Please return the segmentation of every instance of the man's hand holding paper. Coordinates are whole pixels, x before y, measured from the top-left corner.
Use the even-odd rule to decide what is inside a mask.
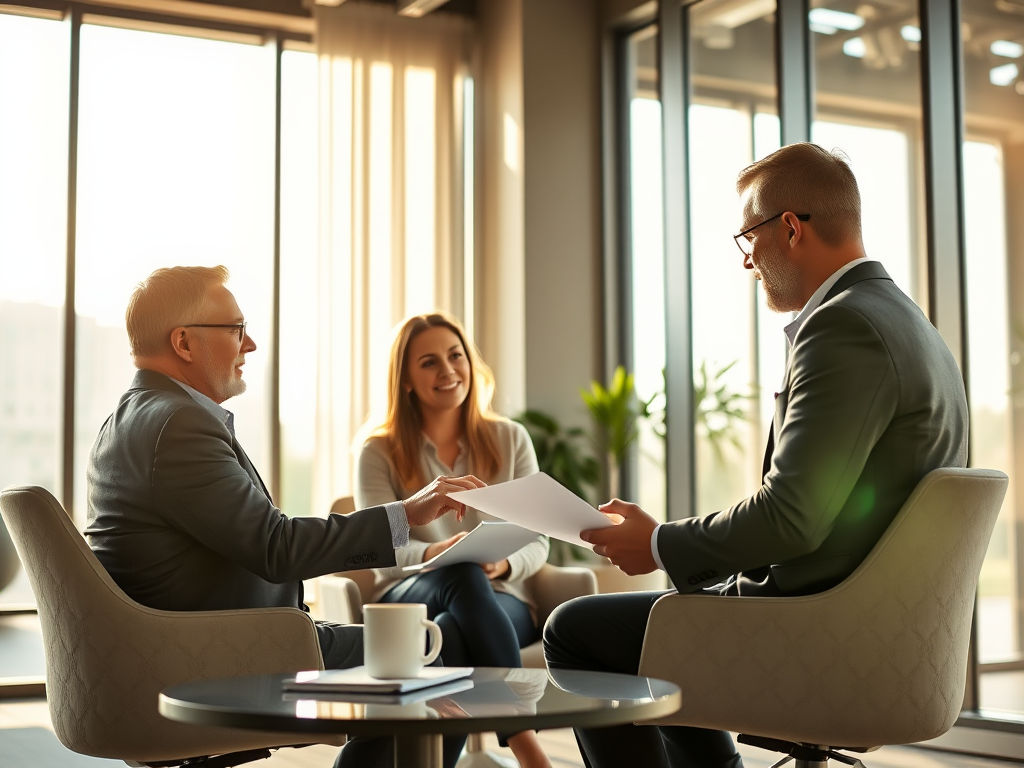
[[[653,556],[651,542],[657,522],[637,505],[615,499],[600,506],[599,510],[611,519],[617,518],[622,521],[610,527],[586,530],[581,533],[581,538],[592,545],[595,553],[607,557],[627,575],[636,575],[650,573],[658,568]]]

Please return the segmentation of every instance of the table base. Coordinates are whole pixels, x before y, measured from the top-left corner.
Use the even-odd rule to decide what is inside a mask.
[[[443,740],[441,736],[436,734],[426,734],[422,735],[394,735],[394,768],[443,768]]]

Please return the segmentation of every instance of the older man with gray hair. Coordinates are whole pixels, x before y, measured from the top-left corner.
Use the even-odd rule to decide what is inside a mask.
[[[475,477],[439,478],[409,499],[340,516],[287,518],[274,504],[258,473],[235,436],[233,415],[221,404],[245,391],[243,372],[246,356],[256,350],[242,313],[226,283],[229,271],[221,266],[160,268],[141,283],[132,296],[125,318],[137,373],[131,386],[98,434],[88,463],[88,542],[117,584],[135,601],[155,609],[185,611],[280,607],[303,608],[302,580],[328,573],[368,567],[395,566],[395,549],[408,544],[410,526],[425,525],[450,509],[461,514],[462,505],[445,497],[447,493],[482,486]],[[363,664],[362,627],[315,622],[326,668],[345,668]],[[387,741],[355,739],[342,751],[344,765],[374,765],[388,762]]]

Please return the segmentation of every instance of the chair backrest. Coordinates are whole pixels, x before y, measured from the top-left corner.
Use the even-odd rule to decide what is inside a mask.
[[[828,637],[839,639],[838,658],[851,685],[865,685],[862,705],[875,712],[885,724],[889,732],[880,743],[904,743],[933,738],[949,729],[961,711],[965,690],[971,626],[980,571],[1009,480],[1005,474],[994,470],[946,468],[935,470],[922,479],[877,545],[853,574],[826,595],[836,599],[836,610],[828,618]]]
[[[337,574],[353,581],[358,587],[363,604],[371,602],[375,586],[375,575],[372,569],[343,571]],[[330,510],[330,514],[350,514],[356,510],[354,496],[341,496],[334,501]],[[361,611],[359,615],[361,621]]]
[[[73,751],[94,756],[139,760],[173,759],[239,750],[261,734],[172,723],[157,712],[157,692],[174,683],[260,672],[283,672],[317,667],[320,656],[312,623],[296,609],[278,608],[253,611],[191,612],[157,611],[135,603],[116,585],[58,502],[48,491],[37,487],[13,487],[0,492],[0,511],[20,555],[38,604],[47,668],[47,700],[54,729],[61,742]],[[284,613],[309,625],[305,641],[267,624]],[[245,653],[257,645],[269,650],[264,668],[246,669],[254,655]],[[244,632],[225,632],[228,621],[247,624]]]
[[[355,500],[353,496],[341,496],[334,501],[330,509],[330,514],[339,514],[346,515],[355,511]]]
[[[977,469],[937,469],[923,478],[869,555],[845,581],[826,592],[800,597],[761,598],[757,597],[710,598],[686,595],[665,597],[653,609],[640,673],[667,678],[688,686],[688,699],[674,721],[808,743],[862,747],[915,742],[933,738],[949,730],[961,710],[965,688],[970,631],[979,573],[1008,482],[1003,472]],[[678,663],[672,660],[700,636],[699,662]],[[675,621],[668,633],[669,624],[652,629],[656,619]]]

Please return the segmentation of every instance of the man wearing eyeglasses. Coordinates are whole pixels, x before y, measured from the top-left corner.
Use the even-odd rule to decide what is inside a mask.
[[[659,524],[638,506],[615,499],[600,508],[624,519],[618,526],[583,533],[583,537],[629,575],[665,570],[677,592],[737,596],[797,596],[828,590],[851,574],[877,542],[920,480],[934,468],[966,466],[968,426],[967,405],[961,374],[940,336],[917,306],[896,287],[880,263],[866,257],[861,239],[860,196],[856,181],[844,158],[807,143],[790,145],[741,171],[737,180],[743,221],[736,239],[746,268],[762,283],[769,309],[797,313],[785,330],[790,349],[786,373],[775,399],[775,414],[764,461],[762,485],[754,495],[712,515]],[[579,598],[558,608],[545,626],[545,654],[550,667],[637,673],[647,620],[653,604],[665,591]],[[644,765],[653,768],[735,768],[742,764],[728,733],[693,728],[624,726],[576,732],[588,766]],[[680,653],[701,653],[701,648],[679,648]]]
[[[410,499],[341,516],[289,518],[275,507],[256,469],[235,437],[233,414],[221,404],[246,390],[243,372],[246,356],[257,349],[233,295],[225,285],[229,272],[223,267],[177,267],[155,271],[134,291],[125,318],[137,373],[131,387],[99,431],[88,465],[88,543],[117,584],[137,602],[156,609],[184,611],[303,606],[302,580],[349,569],[395,566],[395,549],[409,543],[409,527],[429,523],[447,511],[464,512],[463,504],[447,499],[446,493],[482,486],[475,477],[439,478]],[[315,623],[326,668],[345,668],[363,664],[362,627]],[[390,749],[387,739],[353,739],[343,750],[339,766],[388,764]]]

